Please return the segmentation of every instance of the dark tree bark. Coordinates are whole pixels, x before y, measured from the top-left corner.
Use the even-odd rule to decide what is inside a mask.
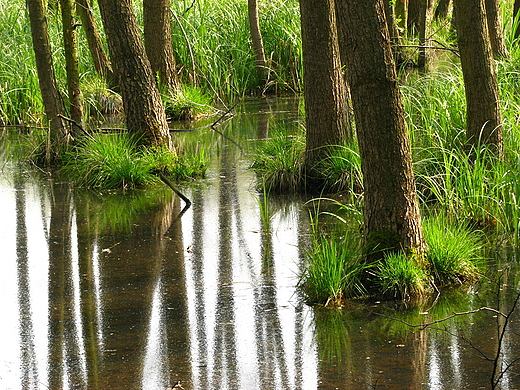
[[[430,23],[431,17],[433,0],[419,0],[419,13],[417,22],[416,26],[419,34],[419,47],[418,60],[417,65],[421,68],[425,67],[427,62],[427,52],[425,48],[427,44],[426,40],[428,39],[428,28]]]
[[[109,87],[117,90],[111,64],[105,52],[101,39],[98,28],[93,15],[90,0],[76,0],[76,10],[81,20],[81,24],[85,34],[90,52],[92,57],[94,66],[99,75],[101,75]]]
[[[269,70],[265,54],[264,46],[259,23],[258,8],[258,0],[248,0],[248,16],[250,32],[255,59],[256,68],[258,77],[261,83],[265,85],[268,80]]]
[[[395,17],[398,21],[399,28],[403,29],[403,31],[406,27],[407,12],[408,4],[408,0],[396,0],[394,11],[395,13]]]
[[[172,145],[164,108],[153,73],[142,42],[133,8],[132,0],[98,0],[104,25],[115,77],[120,88],[126,119],[127,128],[132,133],[143,137],[141,142],[156,146],[162,145],[172,149]]]
[[[177,71],[172,42],[170,15],[170,0],[143,0],[144,31],[146,53],[150,62],[153,74],[158,75],[159,83],[167,87],[168,90],[173,91],[179,89],[180,83]]]
[[[407,25],[408,34],[413,36],[417,34],[418,30],[417,29],[417,24],[419,20],[420,16],[420,2],[424,0],[408,0],[408,9],[406,25]]]
[[[382,0],[340,0],[344,11],[339,14],[346,26],[348,59],[347,71],[352,99],[362,165],[365,203],[364,214],[364,228],[369,262],[381,257],[381,252],[373,253],[382,250],[396,251],[401,250],[417,254],[416,260],[421,263],[425,250],[425,245],[412,165],[410,147],[406,129],[404,111],[384,13],[384,6]]]
[[[435,9],[434,18],[436,20],[446,19],[448,17],[450,8],[451,0],[439,0]]]
[[[319,185],[319,174],[317,165],[327,154],[327,147],[341,144],[345,141],[348,118],[348,113],[346,99],[346,89],[342,73],[335,16],[335,7],[334,0],[315,1],[311,0],[300,0],[301,29],[302,33],[304,97],[306,116],[306,144],[304,164],[309,185],[314,187],[313,181],[318,180],[315,184]]]
[[[48,29],[45,5],[43,0],[27,0],[27,5],[31,27],[31,31],[40,88],[45,111],[50,127],[50,143],[47,149],[46,162],[50,163],[59,151],[60,146],[68,142],[68,131],[63,121],[59,116],[64,113],[61,97],[57,88],[48,33]]]
[[[513,15],[513,25],[515,29],[514,34],[515,39],[519,38],[520,36],[520,0],[515,0],[514,4]]]
[[[467,123],[467,143],[470,148],[474,148],[480,145],[489,145],[499,157],[502,153],[503,146],[502,133],[502,121],[497,81],[488,33],[484,4],[484,0],[454,0],[454,9],[460,55],[464,81],[467,107],[466,119]]]
[[[74,137],[81,135],[81,129],[84,127],[83,122],[83,99],[80,84],[80,78],[76,31],[76,24],[74,16],[74,0],[60,0],[60,4],[62,17],[64,50],[65,56],[67,80],[68,93],[70,108],[70,117],[77,125],[71,126],[71,132]]]
[[[485,9],[487,20],[492,51],[495,58],[505,58],[509,56],[509,53],[505,43],[504,37],[502,31],[502,26],[499,5],[497,0],[485,0]]]

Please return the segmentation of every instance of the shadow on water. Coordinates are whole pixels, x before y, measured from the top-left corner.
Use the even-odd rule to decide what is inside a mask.
[[[417,324],[487,305],[507,312],[519,282],[516,270],[499,267],[503,276],[500,283],[484,281],[478,286],[454,289],[436,300],[415,305],[372,303],[367,306],[359,303],[341,310],[307,307],[295,295],[296,276],[309,241],[308,212],[301,199],[267,198],[255,191],[255,176],[249,169],[249,153],[256,139],[268,138],[271,127],[297,127],[298,109],[297,101],[253,101],[239,108],[247,112],[228,121],[221,131],[243,146],[243,152],[226,139],[209,132],[185,137],[210,137],[214,157],[207,178],[182,189],[194,203],[179,219],[182,203],[169,189],[160,187],[126,194],[110,193],[102,195],[79,191],[56,176],[48,177],[5,161],[0,179],[0,251],[2,255],[0,343],[0,388],[5,389],[340,389],[467,389],[489,388],[492,361],[497,345],[497,331],[504,320],[485,312],[462,316],[420,331],[394,319]],[[520,356],[517,332],[519,321],[515,314],[502,345],[502,368]],[[520,389],[517,366],[510,369],[501,380],[502,389]]]

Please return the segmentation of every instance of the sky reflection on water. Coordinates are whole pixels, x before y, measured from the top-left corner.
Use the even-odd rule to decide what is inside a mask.
[[[262,224],[254,175],[249,169],[249,161],[231,143],[222,142],[207,178],[184,189],[194,204],[178,219],[182,204],[166,187],[122,196],[113,194],[100,195],[73,190],[72,185],[7,162],[0,176],[0,252],[3,266],[0,275],[0,389],[170,389],[179,381],[184,389],[468,389],[489,388],[491,363],[461,338],[465,338],[490,357],[496,345],[496,319],[486,313],[475,314],[438,326],[438,330],[414,331],[395,321],[375,315],[357,304],[342,311],[307,307],[295,294],[296,277],[309,241],[308,210],[301,199],[270,198],[269,206],[271,215],[269,229]],[[416,323],[483,306],[498,307],[505,312],[511,303],[511,289],[519,288],[516,270],[504,278],[511,285],[499,294],[480,294],[484,287],[457,289],[443,294],[432,308],[430,301],[418,306],[376,304],[368,309]],[[520,356],[518,338],[519,318],[515,315],[504,345],[504,364]],[[243,117],[235,128],[245,140],[268,134],[265,117],[243,135]],[[502,389],[520,389],[516,367],[502,379]]]

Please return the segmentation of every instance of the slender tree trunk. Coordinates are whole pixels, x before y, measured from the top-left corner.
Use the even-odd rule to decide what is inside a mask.
[[[348,116],[346,97],[346,89],[341,69],[337,31],[335,19],[335,7],[334,0],[315,1],[311,0],[300,0],[301,29],[302,33],[304,96],[306,116],[306,141],[305,158],[304,165],[310,186],[319,185],[319,170],[317,165],[327,154],[327,147],[341,144],[345,141]],[[318,181],[313,184],[314,179]]]
[[[248,0],[248,15],[250,32],[255,58],[256,67],[258,78],[264,86],[268,80],[269,74],[269,69],[265,54],[264,46],[259,23],[258,6],[258,0]]]
[[[428,34],[428,29],[431,19],[431,15],[433,0],[419,0],[419,17],[417,21],[417,28],[419,35],[419,43],[418,64],[417,62],[418,67],[423,68],[427,65],[427,52],[425,48],[427,44]]]
[[[467,109],[466,117],[467,123],[467,142],[469,147],[474,148],[484,145],[491,146],[499,157],[502,153],[503,146],[502,133],[502,122],[498,86],[488,33],[485,11],[484,0],[454,0],[454,8],[461,62],[464,80]]]
[[[509,56],[509,53],[505,43],[504,37],[502,32],[502,28],[501,17],[499,7],[498,0],[485,0],[485,9],[487,20],[492,51],[495,58],[505,58]]]
[[[417,26],[420,16],[420,2],[424,0],[408,0],[408,7],[407,20],[406,24],[407,26],[408,34],[412,36],[416,35],[418,31],[418,26]]]
[[[30,20],[33,45],[35,55],[39,84],[46,115],[50,125],[49,142],[46,159],[49,164],[59,151],[60,146],[68,142],[68,131],[63,121],[59,116],[64,113],[61,97],[57,88],[48,33],[48,29],[45,5],[43,0],[27,0],[27,6]]]
[[[115,81],[111,64],[107,56],[101,40],[100,34],[93,15],[90,0],[76,0],[76,10],[81,20],[82,25],[93,61],[94,66],[96,70],[103,78],[109,87],[110,88],[116,89]]]
[[[174,91],[179,89],[180,83],[176,68],[176,63],[172,44],[172,40],[170,16],[170,0],[143,0],[144,33],[146,53],[150,62],[153,74],[158,75],[159,83],[167,87],[168,90]]]
[[[408,0],[396,0],[395,7],[395,17],[397,20],[399,28],[403,30],[406,28],[407,9],[408,7]]]
[[[397,251],[402,250],[416,254],[417,261],[421,262],[425,251],[425,246],[412,166],[410,147],[406,129],[404,109],[399,89],[397,75],[391,49],[391,45],[385,19],[383,2],[379,0],[370,1],[362,0],[340,0],[344,11],[339,14],[347,27],[347,48],[349,61],[347,71],[351,93],[362,165],[365,201],[364,216],[364,230],[368,254],[367,259],[371,261],[381,257],[381,250]]]
[[[452,0],[439,0],[439,1],[435,10],[434,17],[435,20],[439,20],[448,18],[451,1]]]
[[[138,29],[136,17],[134,13],[132,0],[98,0],[104,25],[114,73],[121,92],[128,130],[132,133],[141,136],[143,143],[157,146],[162,145],[172,149],[172,144],[165,112],[158,89],[156,81],[153,76],[150,63],[146,55],[144,46]]]
[[[62,17],[64,50],[65,55],[67,79],[68,92],[70,108],[70,117],[80,128],[74,125],[70,128],[74,137],[81,135],[81,129],[84,127],[83,122],[83,100],[80,85],[80,77],[77,45],[76,32],[76,25],[74,15],[74,0],[60,0],[60,4]]]
[[[514,2],[513,17],[513,25],[515,29],[514,31],[514,35],[515,39],[519,38],[520,36],[520,0],[515,0]]]

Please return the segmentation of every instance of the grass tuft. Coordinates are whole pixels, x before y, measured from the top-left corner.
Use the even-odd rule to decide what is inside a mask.
[[[463,224],[456,224],[441,217],[435,217],[425,220],[424,227],[425,238],[428,245],[427,256],[431,274],[437,286],[441,286],[453,284],[459,284],[469,281],[475,281],[480,275],[479,266],[482,261],[481,253],[482,243],[482,238],[478,231],[473,231]]]
[[[375,268],[374,272],[375,280],[375,284],[379,289],[378,294],[392,298],[405,299],[412,297],[419,297],[425,295],[429,281],[429,277],[426,271],[415,261],[413,257],[402,253],[393,253],[384,257]]]

